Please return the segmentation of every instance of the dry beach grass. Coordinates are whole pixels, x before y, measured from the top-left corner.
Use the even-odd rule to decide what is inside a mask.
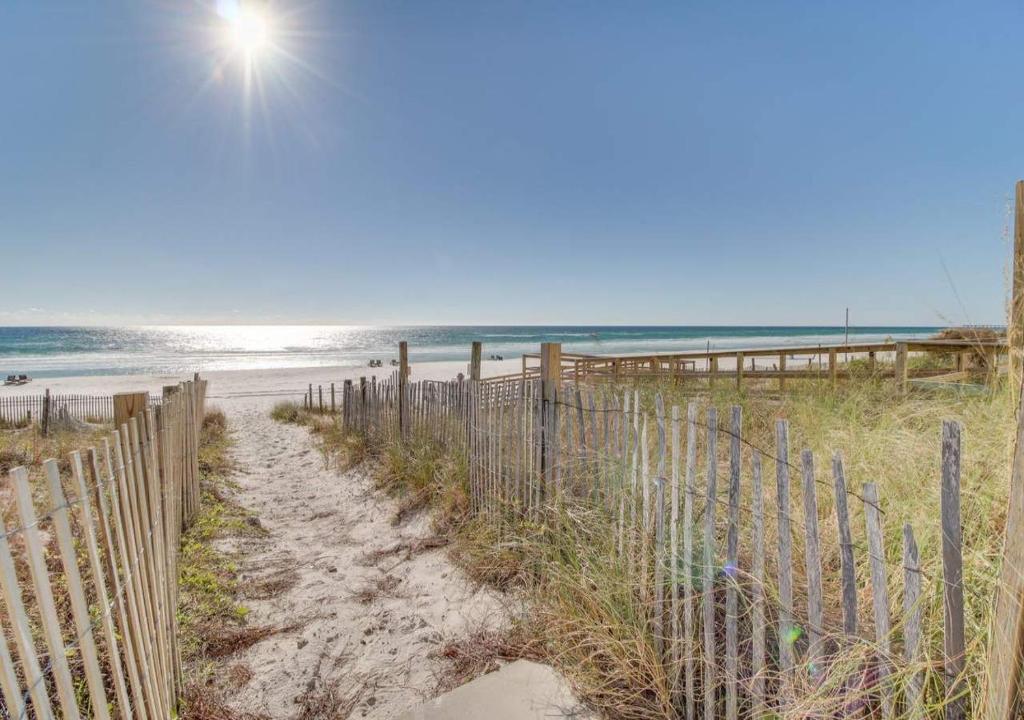
[[[901,398],[890,382],[866,379],[833,389],[829,383],[804,382],[782,395],[767,388],[693,390],[661,382],[627,388],[639,392],[643,408],[653,408],[654,393],[661,393],[667,406],[696,403],[702,420],[708,406],[743,408],[744,509],[749,508],[749,462],[754,447],[763,453],[766,478],[774,477],[774,420],[782,417],[789,421],[791,458],[810,448],[816,459],[827,628],[841,628],[838,535],[830,489],[832,453],[842,452],[848,488],[855,498],[866,481],[879,485],[893,617],[901,617],[902,525],[912,525],[920,548],[925,655],[913,663],[893,658],[896,689],[917,675],[924,678],[927,715],[938,717],[951,698],[944,694],[941,635],[943,608],[939,507],[940,431],[943,420],[957,420],[963,428],[962,512],[967,659],[963,682],[971,703],[978,703],[986,678],[985,653],[1002,543],[1014,425],[1013,401],[1005,383],[983,393],[915,391]],[[659,718],[674,713],[672,682],[658,659],[647,627],[647,609],[629,574],[612,559],[614,531],[606,513],[588,511],[585,505],[562,510],[555,521],[539,526],[509,514],[501,528],[468,517],[465,461],[421,438],[402,445],[376,446],[323,428],[334,421],[300,414],[294,419],[316,425],[325,458],[343,458],[353,449],[380,462],[380,484],[404,501],[434,508],[436,528],[450,536],[450,554],[473,577],[529,598],[533,647],[570,676],[588,701],[612,718]],[[859,632],[864,639],[874,637],[863,506],[851,501],[850,510],[857,564]],[[834,684],[799,682],[785,717],[850,711],[850,688],[841,702]],[[874,647],[863,642],[833,656],[833,676],[857,678]],[[796,562],[796,608],[806,607],[802,562]],[[750,567],[749,529],[740,534],[740,567]],[[774,518],[778,511],[773,489],[766,489],[765,517]],[[800,502],[790,506],[794,529],[804,527]],[[802,530],[793,534],[793,558],[803,558]],[[774,523],[767,524],[766,547],[777,548]],[[719,477],[728,477],[728,461],[719,454]],[[897,622],[892,639],[899,648],[903,627]],[[863,698],[872,696],[872,680],[864,679]],[[724,537],[724,511],[719,513],[719,536]],[[693,513],[700,518],[704,502],[699,499]],[[766,577],[774,577],[775,567],[770,559]]]

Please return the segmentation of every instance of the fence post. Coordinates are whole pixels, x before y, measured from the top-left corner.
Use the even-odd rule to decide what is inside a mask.
[[[901,395],[906,393],[908,385],[908,348],[907,343],[897,343],[896,350],[896,382],[898,391]]]
[[[552,477],[554,455],[557,450],[556,445],[558,439],[554,434],[553,421],[554,409],[553,405],[560,377],[561,361],[561,343],[542,343],[540,353],[541,398],[539,423],[541,430],[541,449],[540,460],[541,492],[546,494]]]
[[[44,393],[41,417],[41,430],[43,437],[48,435],[50,416],[50,409],[51,401],[49,388],[46,388]]]
[[[360,416],[359,420],[360,424],[360,431],[365,432],[367,428],[367,412],[366,408],[367,404],[367,383],[365,375],[359,378],[360,384]]]
[[[741,390],[744,372],[744,355],[742,352],[738,352],[735,357],[736,367],[736,387],[737,391]]]
[[[335,383],[331,381],[330,388],[330,403],[331,413],[333,416],[336,412],[335,389]]]
[[[837,350],[834,348],[829,348],[829,360],[830,378],[833,389],[836,387],[838,375],[838,361]]]
[[[473,341],[471,347],[471,354],[469,380],[481,380],[481,374],[482,343],[478,341]],[[525,356],[524,358],[524,378],[525,376]]]
[[[409,368],[408,367],[408,345],[407,341],[399,341],[399,348],[398,400],[400,437],[404,440],[406,435],[408,420],[408,409],[407,396]]]
[[[343,425],[347,433],[351,428],[350,424],[351,422],[352,387],[352,379],[346,379],[344,382],[342,399],[343,421]]]
[[[126,423],[133,417],[145,412],[148,405],[148,401],[149,397],[148,392],[136,392],[132,393],[118,393],[113,396],[114,420],[115,428],[120,428],[121,425]]]
[[[960,504],[960,476],[961,464],[960,425],[954,421],[944,421],[942,433],[942,482],[941,505],[942,546],[944,601],[944,665],[947,685],[946,696],[955,698],[945,706],[945,716],[947,720],[960,720],[966,717],[967,700],[963,695],[966,687],[961,676],[964,670],[966,661],[962,552],[962,534]]]

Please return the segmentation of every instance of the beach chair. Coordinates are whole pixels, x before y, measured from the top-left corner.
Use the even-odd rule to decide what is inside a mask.
[[[14,375],[8,375],[6,378],[4,385],[13,385],[17,383],[17,377]]]
[[[18,384],[25,384],[31,381],[31,379],[28,375],[22,374],[21,373],[18,377]]]

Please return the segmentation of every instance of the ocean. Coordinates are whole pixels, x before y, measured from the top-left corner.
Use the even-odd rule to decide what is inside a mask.
[[[399,340],[409,341],[410,362],[467,360],[471,341],[483,341],[483,356],[500,355],[507,359],[538,350],[540,342],[562,342],[565,353],[620,354],[716,349],[735,349],[771,346],[828,344],[844,340],[843,326],[326,326],[239,326],[57,327],[0,327],[0,376],[21,372],[37,377],[120,374],[181,374],[201,371],[348,366],[365,366],[370,358],[387,361],[396,356]],[[850,341],[871,341],[928,337],[939,327],[851,327]]]

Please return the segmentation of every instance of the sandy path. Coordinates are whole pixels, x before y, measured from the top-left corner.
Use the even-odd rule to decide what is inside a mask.
[[[231,660],[249,666],[253,677],[231,697],[236,709],[268,714],[272,718],[298,718],[303,700],[334,689],[342,695],[357,691],[361,697],[352,717],[389,719],[432,694],[445,663],[434,656],[444,642],[504,616],[496,596],[471,584],[448,562],[443,549],[369,557],[372,552],[431,536],[428,518],[421,516],[393,528],[394,502],[373,489],[370,479],[359,468],[342,474],[328,469],[305,429],[271,421],[264,406],[236,401],[226,405],[235,439],[237,501],[255,513],[270,535],[240,548],[245,557],[243,591],[268,577],[298,575],[294,586],[274,598],[247,600],[251,625],[302,623],[298,629],[273,635]],[[365,588],[385,588],[370,598],[357,596]]]

